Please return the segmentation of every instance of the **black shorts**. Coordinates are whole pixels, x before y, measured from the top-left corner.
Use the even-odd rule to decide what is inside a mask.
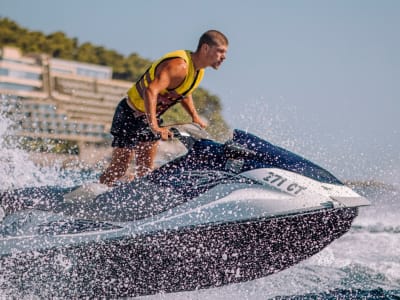
[[[140,142],[156,141],[160,138],[153,134],[146,120],[145,116],[136,117],[134,114],[134,110],[128,105],[126,96],[120,102],[117,107],[113,119],[111,129],[111,133],[113,136],[112,147],[125,148],[133,148]],[[161,122],[159,119],[159,125]]]

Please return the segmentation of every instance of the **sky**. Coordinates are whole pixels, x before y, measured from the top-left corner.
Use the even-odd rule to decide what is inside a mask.
[[[179,49],[195,49],[201,34],[209,29],[217,29],[226,34],[230,43],[226,60],[219,70],[208,69],[201,85],[221,99],[224,116],[231,128],[244,129],[305,156],[343,177],[378,179],[396,183],[400,182],[400,1],[394,0],[282,0],[272,1],[204,0],[200,1],[180,0],[148,0],[144,1],[124,0],[69,0],[0,0],[0,17],[7,17],[17,22],[20,26],[48,34],[59,30],[82,43],[87,42],[115,50],[124,55],[135,53],[152,61],[167,52]]]

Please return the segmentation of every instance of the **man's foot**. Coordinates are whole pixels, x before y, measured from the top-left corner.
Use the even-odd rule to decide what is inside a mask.
[[[64,196],[64,200],[65,202],[74,203],[86,203],[91,201],[95,199],[97,196],[110,190],[111,188],[104,184],[98,183],[87,183],[85,184],[84,184],[80,187],[76,189],[65,195]]]

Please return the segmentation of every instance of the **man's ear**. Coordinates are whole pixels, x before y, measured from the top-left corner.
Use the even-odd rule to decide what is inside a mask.
[[[205,43],[201,46],[201,50],[205,53],[208,52],[209,48],[209,45]]]

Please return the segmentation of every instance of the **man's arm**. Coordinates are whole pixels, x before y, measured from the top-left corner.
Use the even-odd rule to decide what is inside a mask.
[[[204,128],[206,127],[206,123],[202,121],[198,114],[193,102],[192,96],[191,94],[187,96],[181,101],[181,103],[184,108],[192,118],[192,121],[197,124]]]
[[[187,74],[187,65],[185,61],[181,58],[177,58],[168,60],[160,64],[157,68],[154,80],[148,85],[145,91],[144,96],[144,100],[147,120],[152,131],[157,134],[160,134],[163,140],[167,140],[172,134],[168,129],[160,127],[157,120],[156,110],[157,100],[158,95],[165,89],[171,89],[176,87],[180,85],[184,80]]]

